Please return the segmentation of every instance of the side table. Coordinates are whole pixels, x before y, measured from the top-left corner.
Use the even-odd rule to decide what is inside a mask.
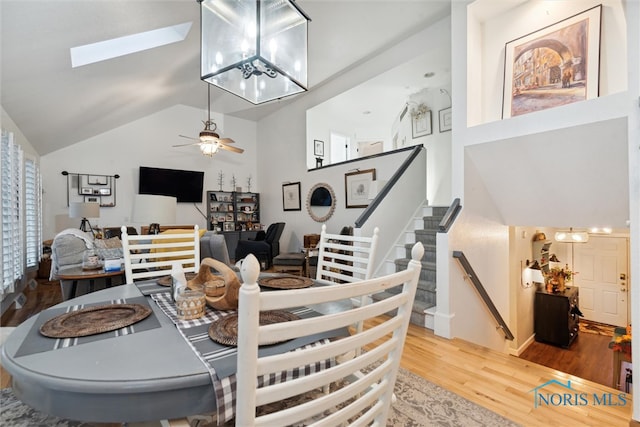
[[[78,281],[89,281],[89,288],[92,293],[95,282],[95,279],[104,279],[108,289],[112,286],[112,277],[120,276],[124,276],[124,270],[106,271],[103,269],[89,270],[85,270],[81,267],[70,267],[72,268],[61,269],[57,275],[60,280],[71,280],[72,282],[71,296],[76,297]]]

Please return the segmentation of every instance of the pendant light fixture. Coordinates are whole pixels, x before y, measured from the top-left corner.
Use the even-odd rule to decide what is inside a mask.
[[[307,90],[307,42],[309,17],[291,0],[199,0],[201,8],[201,79],[245,99],[254,104],[259,104],[299,93]]]
[[[569,231],[560,231],[556,232],[554,236],[556,241],[560,242],[579,243],[586,243],[589,239],[589,234],[585,231],[574,231],[571,227]]]

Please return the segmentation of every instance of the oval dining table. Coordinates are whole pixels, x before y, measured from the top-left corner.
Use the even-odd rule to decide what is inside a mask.
[[[30,318],[15,329],[3,345],[0,360],[3,367],[11,374],[13,391],[17,398],[39,411],[59,417],[88,422],[136,422],[178,418],[190,415],[214,412],[216,407],[211,378],[205,366],[177,330],[176,326],[149,297],[145,297],[134,283],[95,292],[66,301]],[[41,340],[57,340],[38,336],[37,323],[39,316],[48,311],[78,304],[92,304],[124,299],[128,299],[146,298],[156,320],[153,329],[84,343],[77,345],[25,354],[23,345]]]

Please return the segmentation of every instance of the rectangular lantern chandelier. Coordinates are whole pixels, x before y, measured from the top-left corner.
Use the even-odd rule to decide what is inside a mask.
[[[201,5],[201,79],[245,99],[254,104],[259,104],[299,93],[307,90],[307,36],[309,17],[291,0],[198,0]]]

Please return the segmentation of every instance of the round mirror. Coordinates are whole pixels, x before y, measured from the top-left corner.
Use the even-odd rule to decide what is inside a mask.
[[[307,202],[307,209],[312,219],[318,222],[324,222],[331,217],[335,209],[335,195],[332,188],[327,183],[320,183],[313,186],[308,193]]]

